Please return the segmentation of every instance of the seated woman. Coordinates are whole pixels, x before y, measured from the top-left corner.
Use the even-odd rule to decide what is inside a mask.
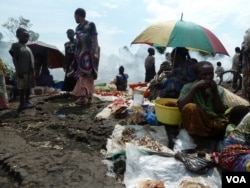
[[[184,84],[191,82],[195,80],[195,76],[193,70],[193,66],[191,66],[190,60],[190,56],[187,49],[183,47],[175,47],[171,53],[171,72],[168,72],[168,74],[166,74],[166,78],[163,79],[158,82],[150,84],[149,88],[151,93],[151,90],[155,90],[155,89],[159,90],[159,97],[164,98],[178,98],[181,90]]]
[[[195,65],[195,73],[197,78],[194,82],[190,83],[184,85],[180,93],[177,103],[181,113],[182,120],[181,124],[184,129],[192,136],[207,137],[216,137],[223,138],[227,124],[228,124],[228,119],[224,117],[224,113],[228,107],[224,104],[223,93],[224,91],[222,87],[217,85],[215,81],[213,80],[214,76],[214,68],[211,63],[206,61],[202,61]]]
[[[250,113],[248,113],[234,130],[232,130],[228,137],[224,140],[223,144],[223,148],[221,152],[217,152],[213,153],[214,158],[215,156],[215,161],[217,162],[218,166],[225,170],[241,172],[250,172],[250,147],[249,149],[250,143]]]
[[[45,61],[42,55],[40,54],[36,54],[35,57],[35,80],[36,86],[42,86],[53,87],[54,82],[53,81],[53,77],[50,73],[48,66]]]
[[[160,65],[160,67],[157,73],[156,74],[156,79],[161,79],[158,77],[170,76],[170,74],[172,70],[171,55],[168,51],[165,55],[165,59]]]
[[[127,75],[129,74],[124,73],[124,68],[125,67],[121,66],[119,68],[119,73],[113,81],[113,82],[116,86],[118,91],[126,91],[127,89],[127,81],[129,76]]]
[[[171,62],[167,60],[166,60],[162,62],[158,71],[156,74],[155,78],[151,80],[149,84],[149,88],[148,88],[150,91],[148,99],[150,100],[150,101],[155,99],[159,96],[160,88],[164,87],[160,84],[162,84],[162,80],[167,78],[167,77],[171,75],[171,69],[172,71]]]

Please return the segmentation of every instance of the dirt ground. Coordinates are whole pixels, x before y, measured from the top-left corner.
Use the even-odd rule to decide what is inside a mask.
[[[36,96],[31,99],[35,106],[34,108],[21,111],[17,110],[19,102],[17,100],[10,103],[10,109],[0,111],[0,188],[13,188],[17,187],[24,188],[39,188],[44,187],[49,188],[94,187],[111,188],[118,187],[125,187],[114,178],[106,175],[107,167],[102,161],[104,157],[100,151],[105,148],[107,139],[112,133],[117,121],[116,119],[102,120],[96,121],[95,116],[111,102],[100,101],[96,97],[92,106],[78,106],[74,104],[75,98],[67,94],[52,96]]]
[[[18,107],[19,103],[18,99],[10,103],[10,109],[0,111],[0,188],[73,188],[98,187],[105,188],[120,188],[125,187],[116,178],[107,176],[107,166],[103,163],[104,157],[102,151],[106,149],[107,140],[112,133],[117,123],[124,124],[124,119],[118,119],[112,118],[105,120],[95,120],[95,116],[105,108],[110,102],[105,102],[95,98],[91,106],[78,106],[74,104],[75,98],[68,94],[62,94],[53,96],[36,96],[31,98],[31,102],[34,102],[35,108],[18,111]],[[166,126],[169,142],[169,148],[173,147],[173,140],[178,133],[178,128],[171,126]],[[201,146],[213,148],[215,144],[205,140],[195,142],[203,145]]]

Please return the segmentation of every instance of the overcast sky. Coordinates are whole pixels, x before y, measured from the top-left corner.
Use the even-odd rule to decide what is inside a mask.
[[[80,7],[85,9],[87,13],[86,19],[95,22],[97,28],[99,41],[101,47],[102,53],[100,68],[106,70],[110,67],[115,68],[115,73],[107,71],[102,73],[102,78],[107,77],[108,74],[115,74],[119,66],[128,61],[139,64],[138,68],[142,76],[138,79],[144,79],[143,59],[147,52],[143,53],[148,46],[146,45],[131,45],[132,40],[151,24],[159,21],[170,20],[179,20],[183,12],[183,21],[190,21],[206,27],[218,37],[225,47],[231,56],[233,56],[235,47],[241,45],[245,31],[250,27],[249,23],[250,13],[249,8],[250,0],[212,0],[208,1],[198,0],[104,0],[46,0],[9,0],[0,2],[0,10],[1,14],[0,19],[1,24],[7,21],[9,17],[13,17],[17,18],[21,16],[29,20],[32,25],[31,30],[40,34],[39,40],[55,45],[63,52],[63,44],[67,41],[66,30],[69,28],[75,29],[76,25],[74,18],[74,12],[76,8]],[[136,60],[121,53],[120,50],[123,46],[128,46],[129,50],[134,54],[141,50],[142,56]],[[4,36],[4,40],[9,40],[6,35],[6,30],[0,26],[0,31]],[[221,62],[224,66],[228,66],[230,59],[227,58]],[[157,57],[159,59],[156,66],[159,67],[162,59]],[[129,67],[124,69],[130,71]]]

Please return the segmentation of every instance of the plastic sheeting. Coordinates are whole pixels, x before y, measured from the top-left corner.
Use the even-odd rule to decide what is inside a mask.
[[[113,132],[111,136],[112,137],[107,140],[107,146],[106,144],[107,151],[106,158],[110,158],[111,157],[115,154],[124,151],[126,151],[126,148],[125,143],[124,143],[121,141],[122,137],[122,132],[127,128],[134,128],[135,130],[135,137],[134,139],[144,136],[149,136],[165,146],[168,146],[169,140],[164,126],[151,126],[149,127],[153,129],[151,131],[145,127],[147,126],[137,125],[128,125],[124,126],[117,124],[115,127]]]
[[[124,183],[127,188],[139,188],[140,182],[148,180],[160,180],[164,182],[165,187],[170,188],[177,188],[183,180],[189,180],[192,182],[197,182],[210,187],[213,188],[221,187],[221,176],[217,168],[213,168],[209,170],[207,174],[200,176],[202,175],[193,174],[186,170],[183,164],[172,157],[165,157],[157,155],[149,155],[148,152],[144,151],[136,146],[130,143],[126,143],[126,158],[127,156],[126,165],[126,171],[124,177]]]
[[[192,138],[187,132],[185,129],[180,129],[179,133],[176,138],[174,142],[175,142],[173,150],[175,151],[173,152],[177,152],[183,150],[189,149],[193,149],[197,147],[197,146],[194,142]]]

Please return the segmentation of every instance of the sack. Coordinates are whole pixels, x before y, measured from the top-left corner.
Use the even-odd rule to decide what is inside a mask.
[[[188,170],[193,173],[200,174],[204,174],[208,172],[208,170],[214,166],[214,164],[213,162],[206,159],[206,158],[190,155],[186,153],[182,152],[177,152],[175,155],[175,159],[179,160],[179,161],[183,162],[183,163],[187,170]]]
[[[249,101],[248,101],[245,99],[239,96],[234,93],[233,93],[227,89],[224,88],[224,101],[227,106],[231,108],[232,107],[239,105],[249,106],[250,105]]]

